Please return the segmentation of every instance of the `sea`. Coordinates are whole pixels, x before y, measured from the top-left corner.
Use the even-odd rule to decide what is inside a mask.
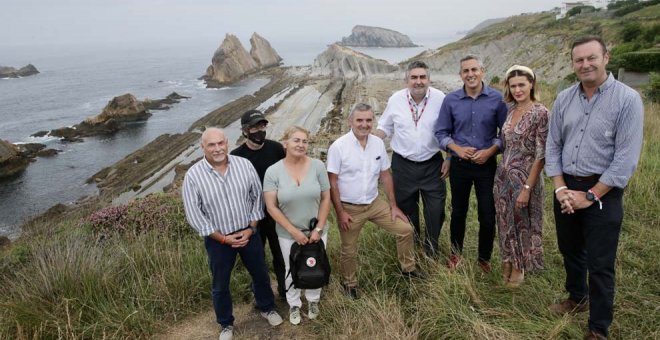
[[[207,89],[199,77],[203,75],[221,41],[186,41],[178,43],[150,43],[126,45],[100,44],[76,44],[3,47],[0,51],[0,65],[18,67],[31,63],[40,71],[39,75],[15,79],[0,79],[0,138],[15,143],[42,143],[61,152],[56,156],[36,159],[26,170],[11,178],[0,180],[0,235],[14,239],[20,236],[20,225],[58,203],[67,204],[98,192],[95,185],[86,183],[87,178],[145,145],[161,134],[185,132],[191,124],[211,111],[247,94],[252,94],[267,83],[268,79],[249,79],[221,89]],[[113,135],[86,138],[80,143],[65,143],[50,137],[30,137],[36,132],[74,125],[91,116],[97,115],[112,98],[129,92],[141,100],[163,98],[172,92],[191,97],[164,111],[152,111],[153,116],[146,121],[135,123]],[[284,65],[293,66],[311,65],[315,57],[326,49],[329,43],[314,41],[283,41],[271,40],[271,44],[283,58]],[[436,48],[460,38],[457,34],[449,34],[425,43],[423,47],[409,48],[355,48],[360,52],[394,63],[410,58],[429,48]],[[243,41],[244,46],[249,46],[249,42]]]

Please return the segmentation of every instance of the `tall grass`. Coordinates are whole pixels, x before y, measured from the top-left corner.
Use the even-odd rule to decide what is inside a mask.
[[[188,229],[180,229],[186,224],[178,196],[157,195],[128,205],[120,232],[108,233],[108,226],[94,226],[74,220],[42,225],[40,229],[48,232],[29,234],[0,255],[0,339],[54,338],[147,338],[176,321],[211,307],[210,279],[202,240]],[[551,194],[546,193],[544,242],[546,271],[526,277],[525,283],[517,290],[505,289],[501,282],[497,246],[492,261],[495,271],[484,275],[476,265],[477,222],[475,201],[471,202],[465,246],[465,266],[453,272],[445,268],[444,259],[434,260],[418,254],[420,268],[430,275],[426,280],[409,280],[399,275],[394,238],[369,223],[362,232],[359,247],[359,280],[362,298],[354,301],[343,296],[339,283],[339,236],[333,217],[328,249],[334,269],[332,284],[323,292],[320,321],[304,324],[320,336],[348,339],[551,339],[580,338],[586,329],[587,315],[559,318],[550,314],[546,306],[566,296],[563,286],[565,276],[561,257],[557,249],[551,205]],[[619,339],[660,338],[660,267],[656,256],[660,252],[659,203],[657,191],[660,187],[660,111],[657,104],[646,104],[644,147],[640,164],[625,193],[625,214],[617,260],[617,289],[611,337]],[[231,280],[234,303],[252,303],[248,273],[238,264]],[[441,249],[446,257],[449,247],[448,222],[441,233]]]

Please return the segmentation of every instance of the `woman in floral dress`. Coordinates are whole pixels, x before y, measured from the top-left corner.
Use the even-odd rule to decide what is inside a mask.
[[[541,174],[544,163],[545,146],[548,130],[548,110],[543,104],[536,102],[536,79],[532,70],[524,66],[514,65],[507,71],[505,79],[505,101],[511,104],[506,120],[502,128],[504,147],[503,157],[498,166],[495,178],[494,193],[501,255],[503,263],[503,275],[506,287],[516,288],[523,282],[525,272],[534,272],[544,268],[543,257],[542,231],[543,223],[543,180]]]

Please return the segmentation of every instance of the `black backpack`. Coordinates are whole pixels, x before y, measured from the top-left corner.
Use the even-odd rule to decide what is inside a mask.
[[[300,289],[317,289],[329,284],[331,270],[329,261],[325,250],[325,246],[322,239],[315,243],[310,243],[301,246],[297,243],[293,243],[291,247],[289,259],[290,269],[287,275],[291,275],[294,287]],[[310,234],[318,222],[317,218],[311,218],[309,225],[309,230]]]

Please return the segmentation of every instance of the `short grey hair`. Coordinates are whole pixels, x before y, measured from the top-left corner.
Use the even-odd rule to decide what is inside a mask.
[[[369,104],[363,103],[358,103],[356,104],[355,104],[350,113],[348,117],[349,120],[352,120],[353,117],[355,112],[366,112],[368,111],[373,113],[372,105],[371,107]]]
[[[421,68],[425,70],[427,74],[427,77],[430,77],[428,65],[424,62],[419,60],[415,60],[408,65],[405,73],[405,77],[404,80],[408,80],[409,75],[410,71],[417,68]]]
[[[459,74],[461,71],[461,67],[460,65],[465,61],[472,60],[476,60],[481,68],[484,68],[483,63],[482,63],[480,58],[477,56],[473,54],[469,54],[460,59],[459,64]]]

